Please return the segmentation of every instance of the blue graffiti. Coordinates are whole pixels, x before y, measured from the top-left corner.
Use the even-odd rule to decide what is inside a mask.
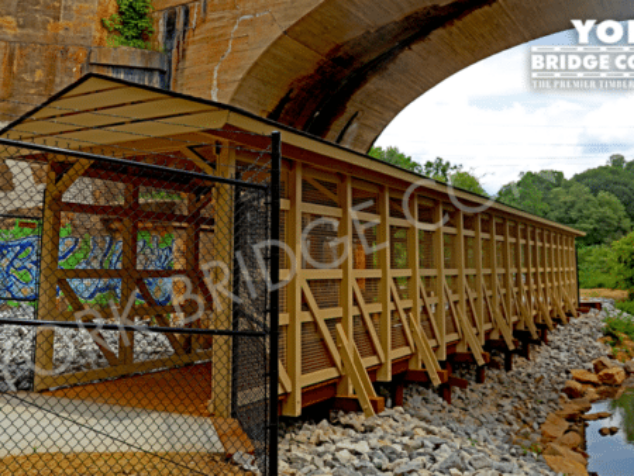
[[[37,286],[39,275],[39,239],[36,235],[19,239],[0,242],[0,299],[6,300],[17,299],[37,300]],[[76,269],[121,269],[122,261],[122,241],[114,239],[110,236],[76,237],[68,236],[60,239],[59,259],[60,267]],[[140,239],[137,243],[137,259],[140,269],[151,270],[165,270],[173,268],[173,244],[161,244],[161,237],[152,234],[148,239]],[[106,301],[112,299],[117,303],[121,298],[121,279],[74,279],[67,281],[81,300],[91,302],[101,298]],[[144,281],[158,305],[167,305],[171,299],[173,281],[169,278],[149,278]],[[137,301],[145,302],[139,292],[136,297]]]
[[[0,242],[0,297],[4,298],[25,299],[34,299],[37,291],[37,281],[39,273],[38,258],[39,239],[35,236],[30,236],[12,241]]]

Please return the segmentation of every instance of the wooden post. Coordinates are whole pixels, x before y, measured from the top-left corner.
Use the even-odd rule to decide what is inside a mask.
[[[547,304],[544,297],[541,271],[542,267],[540,239],[540,229],[534,226],[534,241],[533,245],[535,250],[535,277],[536,275],[535,286],[536,291],[535,296],[538,314],[544,313],[543,309],[547,309]],[[547,322],[547,316],[543,316],[543,321]],[[541,304],[542,298],[544,301],[542,306]]]
[[[504,217],[503,224],[503,253],[504,269],[505,275],[504,279],[506,291],[505,292],[505,302],[508,313],[508,325],[512,332],[514,326],[513,320],[512,299],[512,286],[513,288],[511,269],[511,261],[509,223],[508,219]]]
[[[516,284],[518,288],[517,299],[517,306],[527,308],[529,303],[523,304],[523,298],[526,294],[525,285],[523,277],[525,275],[524,270],[525,268],[522,262],[522,256],[523,254],[526,260],[526,245],[522,241],[521,230],[522,230],[520,222],[516,222],[516,231],[515,235],[516,243],[515,266],[516,270]],[[532,316],[529,311],[527,318],[532,320]],[[519,308],[518,311],[521,315],[522,311]],[[522,329],[526,326],[522,323]]]
[[[352,280],[354,280],[353,271],[353,242],[352,237],[353,233],[352,212],[352,183],[350,175],[345,175],[339,185],[339,199],[342,212],[342,218],[339,225],[339,237],[342,242],[343,248],[342,252],[347,254],[341,265],[342,273],[342,278],[340,286],[340,300],[342,308],[342,315],[341,324],[342,330],[350,343],[354,346],[353,285]],[[338,383],[337,395],[352,395],[352,382],[350,377],[346,372]],[[340,340],[337,345],[342,346],[343,344]]]
[[[137,236],[138,222],[133,217],[138,208],[139,188],[133,184],[125,184],[125,206],[129,213],[123,218],[122,239],[122,260],[121,299],[120,304],[123,310],[126,307],[130,299],[136,299],[135,295],[137,286],[135,278],[136,272],[137,248]],[[120,364],[132,364],[134,360],[134,332],[121,332],[119,338],[119,360]],[[123,311],[121,314],[122,320],[121,325],[130,325],[134,323],[130,318],[134,319],[134,315],[125,317]]]
[[[406,204],[409,208],[414,225],[411,226],[407,231],[408,264],[411,271],[411,276],[409,282],[409,294],[412,300],[412,317],[419,327],[421,320],[421,305],[422,307],[420,288],[420,261],[419,230],[414,226],[418,221],[418,197],[414,193],[410,199],[410,203]],[[414,353],[409,363],[409,369],[419,369],[423,366],[419,351]]]
[[[458,270],[458,275],[456,278],[458,282],[459,298],[458,308],[464,317],[463,324],[473,327],[467,316],[466,289],[465,260],[464,227],[464,218],[462,210],[455,211],[456,229],[456,242],[455,246],[456,258],[456,262]],[[461,342],[459,343],[457,352],[466,352],[468,347],[465,335],[468,331],[464,331]],[[472,330],[473,334],[477,334],[477,328]]]
[[[226,271],[230,273],[227,288],[231,292],[233,266],[234,222],[234,189],[229,185],[216,183],[214,187],[215,215],[214,240],[214,259],[224,265],[225,269],[215,267],[215,283],[222,282]],[[232,413],[232,349],[231,338],[227,336],[215,336],[213,344],[213,380],[212,384],[213,404],[215,416],[229,418]],[[232,329],[233,316],[231,297],[218,293],[218,302],[214,302],[215,329]],[[235,149],[230,147],[224,143],[217,158],[216,173],[219,177],[229,178],[234,176],[235,166]]]
[[[437,356],[438,360],[446,360],[446,321],[445,316],[446,312],[445,307],[445,296],[444,288],[445,284],[444,267],[444,255],[443,222],[443,213],[442,202],[437,201],[434,208],[434,222],[437,227],[434,231],[433,240],[436,257],[436,270],[437,274],[436,285],[436,293],[438,301],[436,308],[436,313],[437,327],[440,333],[437,352]]]
[[[489,246],[490,250],[491,282],[492,300],[491,298],[492,310],[494,312],[499,313],[501,296],[499,296],[498,291],[499,286],[498,279],[497,247],[496,217],[492,213],[490,216],[490,239]],[[500,329],[494,326],[493,332],[491,333],[490,338],[494,340],[499,338],[500,334]]]
[[[535,286],[536,273],[533,268],[532,249],[533,251],[533,241],[531,237],[531,231],[532,227],[526,223],[526,261],[527,277],[528,299],[527,306],[529,310],[529,317],[535,321],[538,314],[538,308],[535,302],[536,297]]]
[[[41,264],[40,275],[40,290],[38,304],[38,320],[56,320],[58,315],[56,299],[57,283],[56,274],[59,259],[60,205],[60,199],[55,198],[56,182],[56,174],[52,166],[54,159],[50,159],[48,165],[46,191],[43,207]],[[38,328],[36,340],[35,361],[34,390],[38,391],[43,389],[42,382],[47,373],[53,370],[54,348],[55,331],[52,329]]]
[[[485,341],[484,322],[484,309],[485,309],[483,284],[484,284],[483,274],[482,253],[482,240],[481,215],[479,214],[474,216],[475,224],[475,232],[474,249],[476,276],[476,289],[475,291],[478,299],[476,308],[477,310],[477,319],[479,319],[480,327],[484,331],[479,335],[481,345],[484,345]]]
[[[296,258],[297,272],[290,282],[286,285],[289,319],[287,330],[287,370],[291,383],[291,390],[282,407],[283,415],[294,417],[301,415],[302,405],[302,390],[301,383],[302,359],[301,336],[302,325],[301,321],[302,309],[301,273],[302,263],[302,248],[301,244],[302,228],[301,203],[302,197],[302,179],[303,171],[301,162],[294,160],[292,169],[289,174],[288,192],[290,207],[287,218],[288,236],[288,245],[292,253]]]
[[[391,274],[390,251],[390,226],[389,189],[386,185],[380,192],[379,201],[379,210],[381,222],[379,228],[379,234],[378,241],[380,249],[379,254],[379,267],[381,271],[380,292],[380,297],[382,304],[382,309],[379,328],[381,344],[386,359],[379,369],[377,375],[377,380],[383,382],[389,382],[392,378],[391,326],[392,321],[391,314],[391,299],[390,284],[392,280]]]

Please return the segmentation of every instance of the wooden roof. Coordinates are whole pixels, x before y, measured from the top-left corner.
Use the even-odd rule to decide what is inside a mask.
[[[95,151],[105,147],[142,148],[143,143],[161,144],[165,151],[173,141],[188,146],[210,144],[209,131],[220,133],[256,147],[266,147],[266,141],[257,135],[267,135],[274,131],[281,131],[285,157],[309,159],[320,165],[327,165],[335,171],[347,171],[369,178],[376,178],[381,184],[394,182],[404,187],[425,177],[272,121],[228,105],[91,73],[54,95],[47,101],[0,131],[0,137],[40,144],[54,145],[63,148]],[[497,202],[490,203],[487,198],[428,179],[420,188],[445,196],[450,192],[459,200],[472,207],[486,205],[499,213],[558,230],[577,236],[585,236],[582,232]]]

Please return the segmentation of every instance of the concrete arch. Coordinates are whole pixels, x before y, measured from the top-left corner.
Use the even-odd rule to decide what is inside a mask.
[[[450,1],[416,0],[393,0],[386,2],[371,0],[325,0],[282,31],[245,70],[231,94],[229,103],[360,151],[367,151],[376,138],[398,113],[414,100],[449,76],[489,56],[528,41],[571,28],[571,19],[624,20],[634,17],[634,3],[626,0],[531,0],[454,0]]]

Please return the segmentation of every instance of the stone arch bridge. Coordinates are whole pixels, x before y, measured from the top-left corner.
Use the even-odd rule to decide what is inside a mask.
[[[100,21],[117,10],[116,0],[10,0],[0,3],[0,121],[10,121],[30,107],[23,103],[38,104],[88,71],[106,72],[115,76],[161,86],[192,95],[228,103],[364,153],[392,119],[412,101],[449,76],[482,59],[524,42],[570,28],[570,19],[624,20],[634,17],[634,3],[627,0],[360,0],[153,0],[156,32],[153,38],[153,51],[108,48],[107,33]]]

